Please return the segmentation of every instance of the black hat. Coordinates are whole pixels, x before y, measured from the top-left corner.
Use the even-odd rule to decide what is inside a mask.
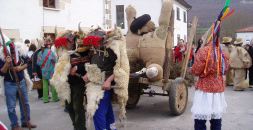
[[[151,18],[149,14],[145,14],[141,16],[133,20],[133,21],[130,26],[130,28],[131,32],[136,34],[138,31],[140,29],[148,23],[149,20],[150,22]]]
[[[25,44],[29,44],[30,42],[27,38],[24,42]]]

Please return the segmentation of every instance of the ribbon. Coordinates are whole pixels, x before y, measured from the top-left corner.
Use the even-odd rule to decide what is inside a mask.
[[[211,56],[212,50],[214,54],[214,56],[213,54],[215,63],[216,61],[217,67],[217,76],[219,76],[221,72],[223,75],[225,71],[225,67],[224,56],[221,49],[220,42],[220,36],[221,24],[224,19],[230,16],[234,13],[235,10],[233,8],[230,12],[230,7],[231,0],[226,0],[226,2],[222,10],[218,16],[215,22],[212,24],[211,29],[211,34],[208,38],[207,42],[208,44],[212,42],[212,43],[209,47],[208,51],[207,58],[205,65],[204,74],[206,74],[209,60]]]

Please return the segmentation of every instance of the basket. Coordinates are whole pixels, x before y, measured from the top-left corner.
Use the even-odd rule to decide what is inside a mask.
[[[32,80],[33,82],[33,89],[42,89],[43,84],[42,81],[43,80],[38,80],[38,77],[36,81],[36,78]]]

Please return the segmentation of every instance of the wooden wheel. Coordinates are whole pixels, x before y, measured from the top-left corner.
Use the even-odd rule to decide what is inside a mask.
[[[178,116],[176,115],[181,115],[185,110],[187,105],[188,99],[188,89],[185,84],[184,81],[184,79],[180,78],[176,78],[173,82],[171,88],[170,86],[169,95],[169,106],[172,114]]]

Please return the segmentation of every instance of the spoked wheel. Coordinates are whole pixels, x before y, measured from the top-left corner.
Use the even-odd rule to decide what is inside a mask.
[[[188,99],[188,89],[184,82],[184,79],[180,78],[176,78],[173,82],[171,88],[170,86],[169,95],[169,103],[170,109],[172,114],[176,116],[181,115],[185,110],[187,105]]]
[[[130,78],[128,89],[128,99],[127,103],[126,108],[131,109],[135,108],[140,98],[141,92],[140,84],[138,83],[138,79],[134,79]]]

